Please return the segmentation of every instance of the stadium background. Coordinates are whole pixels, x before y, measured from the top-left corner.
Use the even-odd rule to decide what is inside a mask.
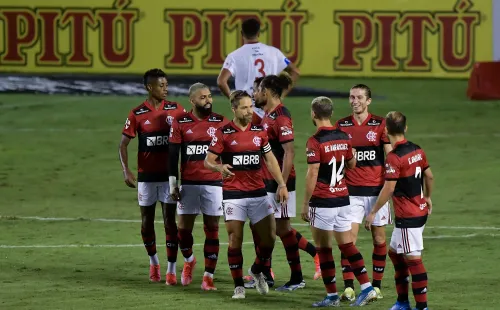
[[[0,5],[0,309],[174,308],[226,309],[236,306],[230,299],[232,284],[226,260],[226,245],[222,245],[216,278],[219,291],[208,293],[199,291],[202,267],[199,263],[195,280],[190,288],[148,284],[147,279],[147,259],[140,238],[136,192],[124,186],[117,155],[120,133],[128,111],[140,103],[145,93],[141,85],[141,76],[148,68],[161,67],[169,76],[169,97],[189,108],[185,95],[189,84],[199,80],[211,86],[217,95],[216,78],[225,56],[241,43],[238,28],[243,19],[253,15],[263,21],[262,41],[281,48],[300,69],[303,76],[285,104],[289,106],[295,121],[298,188],[302,188],[305,171],[305,141],[314,130],[309,118],[309,104],[315,95],[328,95],[335,100],[335,119],[350,114],[346,93],[355,82],[370,85],[375,96],[370,111],[381,116],[391,110],[402,110],[409,118],[408,138],[424,147],[436,177],[435,208],[425,232],[425,260],[429,275],[429,301],[432,309],[496,309],[496,262],[500,257],[497,245],[500,234],[498,164],[500,132],[497,127],[499,102],[469,100],[466,95],[468,82],[477,62],[500,61],[500,1],[494,0],[388,0],[326,1],[310,0],[200,1],[94,0],[90,1],[4,0]],[[307,288],[290,294],[273,292],[264,298],[248,291],[246,300],[237,304],[243,308],[305,308],[325,294],[321,281],[312,281],[313,265],[308,255],[301,253]],[[369,307],[386,310],[396,297],[389,262],[383,285],[384,299]],[[288,268],[281,244],[277,244],[273,262],[278,284],[287,279]],[[362,231],[359,245],[370,266],[370,235]],[[215,97],[215,110],[230,117],[229,105],[222,96]],[[162,224],[158,221],[157,236],[160,259],[165,260]],[[253,250],[247,233],[245,249],[245,266],[249,266]],[[308,227],[297,219],[295,227],[310,239]],[[131,166],[135,168],[136,140],[129,148]],[[196,229],[195,244],[203,244],[203,231]],[[195,255],[202,257],[201,247],[195,245]],[[221,242],[228,240],[222,229]],[[342,278],[338,267],[337,280]]]

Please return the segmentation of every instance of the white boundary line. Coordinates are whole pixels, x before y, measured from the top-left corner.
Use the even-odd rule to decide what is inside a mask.
[[[0,215],[0,220],[24,220],[47,221],[76,221],[101,222],[124,223],[140,223],[140,220],[115,219],[99,218],[77,218],[55,217],[24,216],[10,216]],[[462,230],[500,230],[500,227],[486,226],[426,226],[427,229],[439,229]],[[309,226],[309,224],[305,223],[292,223],[293,226]],[[163,221],[155,221],[156,224],[163,224]],[[203,222],[196,222],[196,224],[201,224],[202,226]]]
[[[139,247],[143,247],[143,244],[95,244],[97,245],[89,244],[70,244],[66,245],[0,245],[0,249],[13,249],[36,248],[122,248]],[[464,235],[444,235],[428,236],[424,236],[424,239],[465,239],[484,236],[489,237],[499,237],[500,234],[468,234]],[[243,245],[248,245],[253,244],[253,242],[243,242]],[[357,239],[367,240],[372,238],[361,237]],[[193,246],[203,246],[204,244],[199,243],[197,244],[193,244]],[[225,241],[219,244],[222,245],[229,245]],[[156,244],[160,247],[166,245],[162,244]],[[277,243],[282,241],[276,240]]]

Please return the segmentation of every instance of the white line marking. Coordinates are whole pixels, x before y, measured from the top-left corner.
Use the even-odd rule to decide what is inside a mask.
[[[10,216],[0,215],[0,220],[25,220],[48,221],[78,221],[101,222],[131,223],[140,223],[140,220],[115,219],[99,218],[69,218],[65,217],[61,218],[59,217],[49,217],[27,216]],[[462,230],[500,230],[500,227],[486,226],[426,226],[426,229],[439,229]],[[292,226],[309,226],[309,224],[305,223],[292,223]],[[163,221],[154,221],[158,224],[163,224]],[[195,222],[196,224],[203,225],[203,222]]]
[[[122,248],[139,247],[143,247],[143,244],[99,244],[95,245],[91,244],[70,244],[66,245],[0,245],[0,248],[9,249],[37,248]],[[487,236],[488,237],[499,237],[500,234],[467,234],[465,235],[444,235],[428,236],[424,236],[424,239],[465,239],[470,238]],[[243,245],[253,245],[253,242],[243,242]],[[367,240],[372,238],[361,237],[357,239]],[[198,244],[193,244],[193,246],[201,246],[205,245],[200,243]],[[166,245],[163,244],[157,244],[158,247],[162,247]],[[225,242],[221,242],[220,245],[229,245]],[[282,241],[276,240],[277,244]]]
[[[59,98],[54,98],[47,100],[39,101],[35,100],[23,101],[22,103],[10,104],[0,105],[0,109],[19,109],[27,107],[37,106],[48,105],[64,103],[71,103],[86,100],[86,98],[84,97],[80,97],[72,96],[74,97]]]

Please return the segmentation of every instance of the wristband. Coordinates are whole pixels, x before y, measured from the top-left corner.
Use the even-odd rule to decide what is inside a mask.
[[[281,188],[286,188],[287,187],[286,184],[281,184],[283,185],[278,185],[278,189]]]

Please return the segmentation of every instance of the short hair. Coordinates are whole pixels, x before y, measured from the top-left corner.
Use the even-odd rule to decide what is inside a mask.
[[[254,80],[254,84],[257,84],[257,86],[260,86],[261,83],[264,78],[265,77],[258,77]]]
[[[204,89],[208,89],[210,88],[206,85],[198,82],[198,83],[193,84],[189,89],[189,97],[191,97],[199,90]]]
[[[260,87],[263,89],[269,89],[274,96],[280,97],[285,89],[288,89],[292,83],[291,77],[287,74],[281,74],[279,75],[269,75],[263,78],[262,83],[261,81]]]
[[[239,106],[240,100],[246,97],[250,98],[251,100],[251,96],[245,91],[241,90],[234,90],[230,95],[230,100],[232,108],[236,108]]]
[[[367,85],[363,84],[356,84],[350,89],[360,89],[364,90],[365,94],[365,96],[369,99],[371,98],[372,94],[371,95],[371,90]]]
[[[256,37],[260,30],[260,23],[257,19],[253,18],[251,18],[244,21],[243,21],[241,30],[244,37],[248,39]]]
[[[405,133],[406,125],[406,116],[400,112],[394,111],[390,111],[386,116],[386,123],[387,131],[389,135],[402,135]]]
[[[312,109],[312,110],[316,116],[317,119],[330,119],[333,113],[333,103],[331,99],[327,97],[323,96],[321,96],[314,99],[313,100],[311,105]]]
[[[165,72],[158,68],[154,68],[156,69],[151,69],[145,72],[143,79],[144,86],[147,86],[150,82],[152,79],[156,80],[160,78],[165,78],[167,77],[165,73]]]

